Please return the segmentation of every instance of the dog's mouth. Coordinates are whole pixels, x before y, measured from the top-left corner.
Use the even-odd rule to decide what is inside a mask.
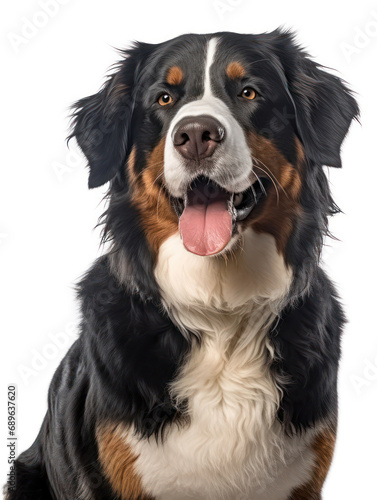
[[[245,220],[251,213],[258,203],[266,196],[269,179],[259,178],[243,192],[237,193],[232,193],[226,190],[216,183],[208,178],[200,176],[191,183],[184,198],[173,198],[173,205],[179,218],[179,230],[185,248],[192,253],[203,256],[208,256],[220,253],[227,245],[231,239],[237,223]]]

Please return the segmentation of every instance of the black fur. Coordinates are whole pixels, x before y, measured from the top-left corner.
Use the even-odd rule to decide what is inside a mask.
[[[94,426],[107,418],[132,424],[142,436],[162,438],[164,431],[173,421],[181,422],[181,409],[173,405],[167,390],[191,344],[164,311],[153,272],[155,258],[148,245],[137,209],[130,201],[131,194],[124,166],[133,144],[138,144],[137,168],[142,168],[147,155],[163,136],[175,112],[162,113],[154,104],[156,93],[161,90],[160,80],[165,67],[185,52],[192,72],[191,95],[200,93],[200,78],[195,78],[204,68],[191,66],[193,60],[201,61],[200,56],[208,37],[204,35],[187,35],[159,45],[137,44],[129,51],[99,93],[78,101],[75,105],[72,137],[76,138],[90,165],[89,187],[96,187],[110,180],[109,207],[104,217],[106,238],[111,240],[113,251],[122,256],[128,278],[122,285],[115,277],[107,255],[99,259],[79,283],[78,290],[82,313],[81,335],[64,358],[53,379],[49,393],[49,409],[37,440],[16,462],[16,491],[8,493],[7,500],[79,499],[80,492],[90,491],[93,499],[116,498],[99,467]],[[318,266],[322,240],[327,231],[327,217],[337,212],[322,165],[340,166],[340,147],[351,121],[358,113],[356,102],[340,79],[325,72],[298,48],[289,33],[275,32],[262,35],[219,34],[222,46],[230,48],[219,57],[227,58],[233,49],[251,61],[258,61],[258,71],[266,97],[263,112],[255,109],[252,116],[233,103],[228,87],[215,89],[219,96],[234,107],[236,115],[245,130],[253,126],[257,132],[272,139],[290,161],[295,159],[294,135],[300,136],[304,146],[307,161],[301,199],[302,214],[295,220],[285,257],[294,273],[290,302],[270,335],[278,355],[272,369],[286,381],[278,417],[290,433],[294,429],[305,430],[323,418],[336,414],[338,364],[340,355],[340,336],[344,319],[333,285]],[[181,95],[183,105],[189,97]],[[282,119],[277,118],[276,110],[280,110]]]
[[[271,334],[271,338],[276,350],[275,368],[277,375],[287,382],[282,385],[284,393],[279,410],[279,417],[286,427],[288,432],[294,430],[304,430],[331,415],[336,420],[337,406],[337,396],[336,391],[338,366],[340,355],[340,335],[345,320],[335,291],[330,281],[321,269],[317,269],[313,275],[310,289],[296,301],[282,312],[280,320],[276,328]]]

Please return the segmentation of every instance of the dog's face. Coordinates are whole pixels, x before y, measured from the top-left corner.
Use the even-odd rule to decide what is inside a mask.
[[[209,40],[205,37],[182,40],[175,45],[175,57],[163,57],[152,71],[156,81],[149,88],[145,111],[147,115],[156,117],[161,127],[156,132],[164,143],[163,164],[164,183],[179,219],[180,234],[187,250],[200,255],[214,255],[232,246],[245,223],[249,223],[257,218],[257,203],[261,205],[272,182],[279,182],[280,173],[271,171],[260,156],[258,149],[260,140],[265,140],[265,145],[271,153],[273,149],[269,141],[276,136],[275,143],[285,147],[286,156],[294,163],[296,159],[294,108],[278,73],[270,61],[262,57],[252,44],[248,46],[230,42],[228,37],[214,37]],[[282,116],[286,122],[282,125],[279,120]]]
[[[303,212],[302,191],[308,183],[308,172],[324,165],[340,166],[340,147],[352,119],[357,113],[356,103],[340,79],[324,72],[294,45],[291,34],[277,32],[260,35],[241,35],[230,33],[207,35],[186,35],[159,45],[139,44],[129,51],[126,58],[99,93],[77,103],[73,133],[89,162],[90,170],[89,186],[94,187],[112,179],[112,188],[116,193],[127,192],[140,217],[140,221],[152,251],[156,253],[164,240],[179,230],[183,244],[188,251],[204,256],[221,254],[232,248],[246,227],[274,235],[279,252],[284,253],[297,220]]]

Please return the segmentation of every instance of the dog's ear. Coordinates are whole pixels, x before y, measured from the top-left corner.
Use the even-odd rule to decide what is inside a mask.
[[[353,119],[358,117],[359,111],[358,106],[351,92],[341,79],[323,70],[321,66],[310,59],[306,53],[295,45],[293,34],[279,32],[279,56],[282,61],[290,95],[295,108],[297,130],[299,134],[308,158],[319,164],[328,166],[341,167],[340,148]]]
[[[72,132],[68,139],[75,137],[80,148],[86,157],[90,171],[89,178],[89,188],[98,187],[111,180],[123,166],[130,152],[132,145],[131,123],[136,97],[136,89],[141,69],[142,61],[148,51],[147,44],[137,44],[132,49],[123,52],[125,59],[116,65],[116,70],[108,79],[100,91],[95,94],[77,101],[73,106],[72,123]]]

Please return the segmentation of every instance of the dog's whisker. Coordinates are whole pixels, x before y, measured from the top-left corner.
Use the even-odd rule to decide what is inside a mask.
[[[274,186],[276,192],[277,198],[277,204],[279,204],[280,197],[279,195],[277,182],[274,178],[275,176],[270,175],[270,173],[265,170],[259,165],[257,167],[269,177]],[[254,157],[253,158],[256,162],[260,162],[261,161]]]
[[[157,200],[157,204],[156,215],[158,221],[159,219],[159,206],[161,194],[161,192],[164,188],[164,185],[160,185],[162,186],[160,187],[158,196]]]
[[[274,178],[276,182],[279,187],[287,197],[289,197],[288,196],[284,188],[281,184],[277,178],[268,166],[259,159],[253,156],[252,156],[255,161],[263,165],[268,172],[264,171],[258,164],[258,168],[259,168],[266,173],[267,176],[269,171],[271,178],[272,181],[272,177]]]
[[[163,176],[164,174],[164,171],[162,171],[156,178],[153,183],[154,186]],[[165,186],[166,187],[165,181],[163,179],[163,183]]]
[[[262,191],[265,196],[267,195],[265,188],[260,178],[256,173],[257,172],[253,171],[254,176],[256,177],[260,187]]]

